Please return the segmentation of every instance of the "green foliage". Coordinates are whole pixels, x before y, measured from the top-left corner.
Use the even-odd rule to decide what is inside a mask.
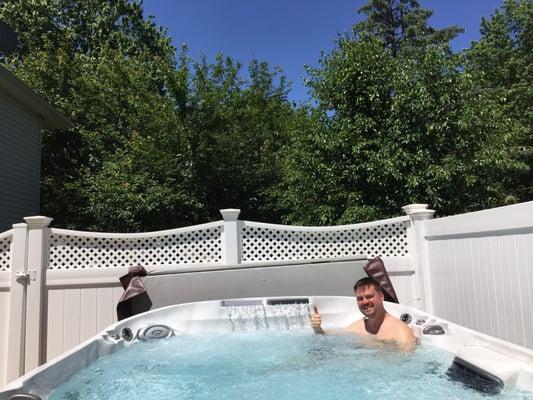
[[[156,26],[151,19],[144,19],[141,4],[135,1],[121,0],[94,0],[86,1],[64,0],[3,0],[0,5],[0,15],[18,34],[20,42],[17,56],[22,59],[26,56],[43,49],[43,42],[47,42],[50,50],[61,46],[71,54],[80,54],[97,55],[103,45],[117,50],[122,54],[129,56],[146,52],[172,63],[174,54],[170,39],[164,30]]]
[[[398,54],[401,50],[421,50],[427,46],[440,45],[447,45],[449,41],[464,31],[459,26],[453,26],[442,29],[436,29],[428,25],[428,19],[432,16],[433,11],[421,8],[418,0],[369,0],[358,12],[366,15],[366,19],[354,25],[353,32],[359,39],[372,38],[379,38],[394,55]]]
[[[19,33],[20,46],[16,54],[0,59],[0,63],[53,103],[76,125],[68,131],[43,131],[42,172],[42,213],[54,217],[57,226],[110,231],[155,230],[219,219],[219,208],[241,207],[243,218],[306,224],[351,223],[398,215],[401,205],[425,201],[444,215],[499,205],[506,198],[523,200],[532,199],[532,38],[531,34],[532,4],[529,0],[505,0],[503,8],[482,24],[482,37],[464,57],[451,52],[448,42],[462,30],[457,27],[434,29],[427,24],[432,12],[421,8],[417,0],[370,0],[360,11],[367,19],[354,25],[352,34],[339,39],[336,49],[321,59],[320,68],[309,70],[308,84],[316,104],[295,107],[287,99],[289,86],[279,70],[271,70],[267,64],[254,60],[245,71],[235,60],[218,55],[213,63],[191,60],[184,48],[177,58],[166,31],[143,17],[141,3],[125,0],[0,0],[0,17]]]
[[[312,114],[317,126],[293,137],[285,150],[284,179],[275,193],[287,209],[292,210],[285,218],[286,222],[331,224],[370,220],[397,215],[402,205],[415,202],[426,202],[443,214],[450,214],[497,205],[505,185],[505,177],[519,167],[509,154],[507,138],[498,135],[499,110],[477,91],[475,82],[470,75],[463,72],[462,56],[452,54],[449,48],[434,31],[420,28],[426,26],[423,20],[404,20],[402,27],[417,41],[399,39],[395,42],[381,32],[389,31],[377,23],[393,1],[372,1],[372,14],[364,24],[358,24],[372,34],[341,38],[336,49],[321,60],[321,67],[310,71],[309,85],[318,101],[318,109]],[[427,13],[415,10],[417,16],[427,17]],[[395,23],[387,27],[394,33]]]
[[[180,95],[185,89],[184,78],[175,70],[174,51],[167,36],[149,20],[144,20],[140,5],[126,1],[75,2],[66,0],[42,1],[2,1],[0,17],[12,25],[19,33],[21,45],[18,54],[2,61],[23,80],[50,100],[74,122],[75,128],[67,132],[45,131],[43,135],[42,170],[42,212],[55,218],[57,225],[71,227],[114,231],[119,230],[154,229],[186,223],[194,218],[201,206],[192,195],[190,153],[183,124],[176,112]]]
[[[286,84],[284,78],[269,70],[267,64],[253,61],[248,68],[249,80],[245,80],[241,77],[240,66],[230,59],[219,55],[213,65],[208,65],[205,59],[198,63],[193,63],[194,72],[191,84],[187,121],[190,131],[190,139],[195,180],[195,187],[199,198],[206,206],[204,214],[208,219],[220,219],[219,209],[239,206],[245,218],[272,221],[275,217],[265,191],[279,178],[275,165],[278,150],[284,141],[286,126],[291,118],[292,110],[286,98]]]
[[[325,225],[337,220],[338,213],[345,197],[344,189],[338,186],[339,178],[344,172],[342,161],[334,158],[339,156],[343,157],[343,149],[338,149],[342,145],[334,132],[326,127],[326,122],[321,113],[309,107],[301,107],[297,112],[288,131],[287,143],[280,151],[279,168],[281,172],[281,178],[280,183],[272,187],[269,192],[273,202],[278,208],[278,213],[283,216],[282,221],[286,223],[295,223],[311,225]]]
[[[524,201],[533,199],[533,76],[533,3],[528,0],[505,0],[501,9],[495,11],[489,20],[483,19],[481,25],[481,39],[473,44],[467,52],[467,71],[473,78],[481,95],[488,99],[493,107],[499,111],[499,130],[506,141],[518,167],[515,173],[507,176],[505,190],[501,195],[515,201]]]
[[[239,64],[219,56],[213,66],[204,61],[192,62],[184,49],[177,66],[169,37],[149,19],[144,20],[140,4],[126,0],[78,2],[69,0],[33,1],[8,0],[0,4],[0,16],[19,32],[21,45],[17,54],[1,62],[66,114],[76,126],[68,132],[45,131],[43,136],[42,169],[42,213],[53,216],[58,226],[113,231],[129,231],[167,228],[220,218],[219,208],[240,207],[245,217],[272,220],[272,212],[265,191],[278,177],[275,165],[277,148],[283,143],[284,126],[293,112],[286,98],[287,84],[278,71],[270,71],[266,63],[252,62],[249,68],[249,79],[242,78]]]

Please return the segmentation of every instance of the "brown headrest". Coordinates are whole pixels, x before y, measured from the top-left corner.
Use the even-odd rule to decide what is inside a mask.
[[[379,257],[375,257],[377,258],[370,259],[366,265],[363,268],[367,275],[377,281],[382,288],[385,300],[390,302],[399,303],[397,296],[393,287],[392,283],[386,270],[383,261]]]
[[[119,321],[142,312],[148,311],[151,307],[152,303],[140,278],[147,275],[147,271],[141,265],[129,267],[128,273],[119,278],[124,291],[117,304],[117,318]]]

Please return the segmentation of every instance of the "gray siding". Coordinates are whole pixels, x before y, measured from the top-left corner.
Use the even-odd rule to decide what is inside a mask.
[[[41,125],[40,118],[4,92],[0,90],[0,232],[10,229],[13,223],[23,222],[22,217],[39,214],[40,188]]]

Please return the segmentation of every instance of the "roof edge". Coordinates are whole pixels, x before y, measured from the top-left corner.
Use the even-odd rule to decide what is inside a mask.
[[[38,94],[20,79],[0,65],[0,90],[4,91],[35,113],[39,115],[43,120],[43,128],[48,129],[68,129],[75,126],[67,117],[52,106],[45,98]]]

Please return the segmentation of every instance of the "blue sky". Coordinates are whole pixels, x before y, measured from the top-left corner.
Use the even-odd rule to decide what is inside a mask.
[[[268,62],[271,67],[281,67],[285,76],[293,83],[289,98],[294,101],[307,100],[307,92],[302,79],[305,75],[304,65],[317,66],[322,51],[329,52],[333,47],[337,34],[350,30],[351,26],[361,18],[356,11],[367,2],[362,0],[159,0],[144,0],[145,15],[154,15],[156,24],[166,26],[176,48],[187,43],[191,57],[197,59],[203,51],[211,62],[215,55],[220,52],[241,62],[246,66],[253,58]],[[421,0],[422,7],[434,10],[434,14],[430,21],[431,25],[438,28],[456,24],[464,28],[465,32],[453,42],[454,49],[459,50],[469,47],[471,41],[479,39],[479,28],[481,17],[489,17],[495,9],[501,5],[504,0]]]

